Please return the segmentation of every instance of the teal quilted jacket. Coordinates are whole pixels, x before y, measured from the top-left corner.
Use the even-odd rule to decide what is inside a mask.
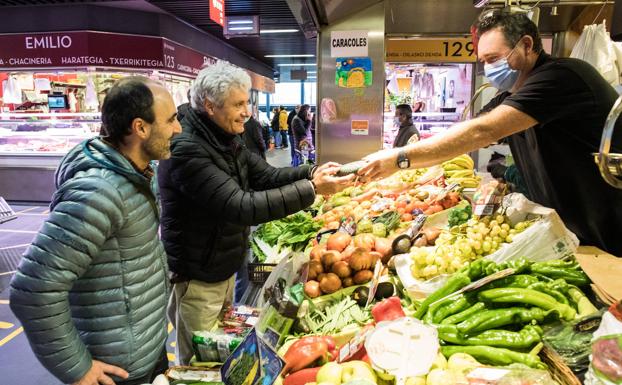
[[[52,374],[65,383],[74,383],[90,369],[92,358],[121,367],[130,372],[130,379],[146,375],[152,370],[164,347],[166,338],[167,269],[165,251],[158,237],[159,215],[155,196],[155,177],[152,183],[138,173],[122,155],[96,137],[78,145],[65,156],[56,172],[57,191],[53,197],[50,214],[24,255],[17,271],[11,282],[10,306],[22,324],[33,351],[41,362]]]

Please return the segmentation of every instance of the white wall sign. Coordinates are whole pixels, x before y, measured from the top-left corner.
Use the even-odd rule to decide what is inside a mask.
[[[368,57],[368,46],[369,42],[368,35],[368,31],[331,31],[331,57]]]

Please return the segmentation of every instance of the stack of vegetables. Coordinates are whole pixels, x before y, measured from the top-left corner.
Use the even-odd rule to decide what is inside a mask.
[[[373,269],[378,259],[386,264],[391,256],[391,242],[387,239],[367,233],[358,234],[353,237],[344,232],[336,232],[328,237],[327,242],[319,243],[313,247],[310,254],[311,258],[309,265],[308,281],[305,285],[305,294],[312,299],[324,294],[331,294],[342,288],[369,283],[373,276]]]
[[[499,264],[481,259],[453,275],[444,286],[426,299],[417,310],[415,316],[437,327],[440,339],[444,344],[441,349],[444,355],[449,357],[457,353],[467,353],[483,363],[494,365],[505,365],[520,363],[535,368],[546,368],[537,355],[542,346],[540,325],[559,319],[569,321],[598,311],[583,294],[580,287],[589,284],[589,279],[575,261],[556,260],[532,263],[522,259]],[[514,269],[513,274],[493,281],[473,290],[452,294],[473,282],[508,268]]]

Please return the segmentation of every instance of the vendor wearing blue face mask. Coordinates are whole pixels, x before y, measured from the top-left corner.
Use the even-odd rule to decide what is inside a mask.
[[[565,223],[580,239],[583,244],[598,246],[618,256],[622,256],[622,238],[619,233],[622,226],[622,191],[609,186],[601,177],[592,154],[598,151],[605,120],[618,95],[615,91],[591,65],[581,60],[565,58],[553,58],[543,52],[541,40],[536,25],[523,14],[496,13],[480,21],[478,28],[478,59],[485,63],[485,75],[500,91],[477,118],[457,124],[445,132],[400,149],[380,151],[365,158],[369,162],[359,173],[369,178],[386,177],[401,168],[416,168],[427,167],[477,149],[507,137],[517,166],[524,179],[530,198],[539,204],[556,209]],[[620,119],[611,146],[611,152],[622,152],[622,119]]]

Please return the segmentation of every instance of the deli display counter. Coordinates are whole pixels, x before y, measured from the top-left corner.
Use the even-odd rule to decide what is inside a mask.
[[[55,188],[54,173],[64,155],[73,147],[80,142],[98,134],[101,122],[99,113],[0,113],[0,195],[10,201],[37,202],[49,202]]]

